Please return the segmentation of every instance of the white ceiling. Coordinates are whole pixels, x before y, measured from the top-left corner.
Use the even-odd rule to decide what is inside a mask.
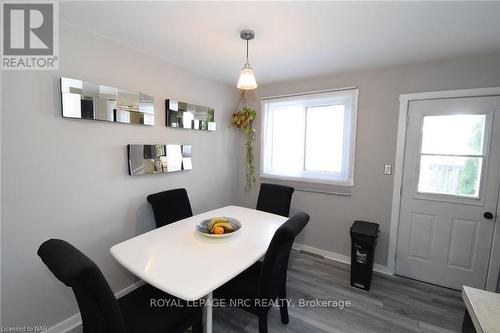
[[[234,84],[245,59],[245,43],[239,37],[239,31],[245,28],[253,28],[257,36],[250,44],[250,61],[259,84],[337,72],[466,55],[500,51],[500,2],[274,2],[60,2],[60,16],[63,21],[139,49],[200,74],[221,81]]]

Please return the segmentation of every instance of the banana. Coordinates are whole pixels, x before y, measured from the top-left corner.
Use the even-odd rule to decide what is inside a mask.
[[[217,217],[212,219],[210,219],[212,220],[208,223],[207,228],[210,232],[212,231],[216,223],[226,223],[230,220],[228,218],[222,217]]]
[[[211,231],[216,227],[220,226],[220,227],[224,228],[225,231],[233,231],[234,229],[232,225],[230,223],[226,222],[216,222],[210,230]]]

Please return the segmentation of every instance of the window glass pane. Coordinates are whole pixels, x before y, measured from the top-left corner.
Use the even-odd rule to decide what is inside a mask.
[[[285,107],[272,109],[272,129],[271,133],[272,141],[270,161],[271,163],[271,170],[280,172],[284,174],[295,174],[300,173],[303,168],[304,138],[304,112],[302,107],[298,106]]]
[[[434,156],[433,156],[421,155],[420,172],[418,190],[419,192],[456,195],[475,197],[479,197],[479,190],[482,162],[483,158],[477,157]]]
[[[261,174],[263,178],[280,178],[284,180],[297,179],[298,181],[333,184],[353,186],[352,164],[356,125],[353,121],[356,117],[358,89],[353,90],[286,97],[263,101],[263,139],[261,143],[262,158],[261,163]]]
[[[483,147],[485,124],[485,115],[467,114],[461,115],[453,115],[425,116],[423,123],[422,153],[432,154],[463,155],[481,155],[483,152]]]
[[[306,125],[307,123],[306,133],[305,170],[310,171],[333,172],[339,173],[342,172],[343,151],[344,139],[344,121],[345,109],[344,105],[330,105],[332,106],[311,107],[307,108],[306,115]]]

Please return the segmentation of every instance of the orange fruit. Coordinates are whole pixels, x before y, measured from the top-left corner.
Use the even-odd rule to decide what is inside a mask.
[[[211,231],[215,234],[223,234],[224,232],[224,228],[220,226],[217,226]]]

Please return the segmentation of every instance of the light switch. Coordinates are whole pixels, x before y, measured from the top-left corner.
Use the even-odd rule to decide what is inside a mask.
[[[390,164],[385,164],[384,167],[384,175],[391,175],[392,173],[392,165]]]

